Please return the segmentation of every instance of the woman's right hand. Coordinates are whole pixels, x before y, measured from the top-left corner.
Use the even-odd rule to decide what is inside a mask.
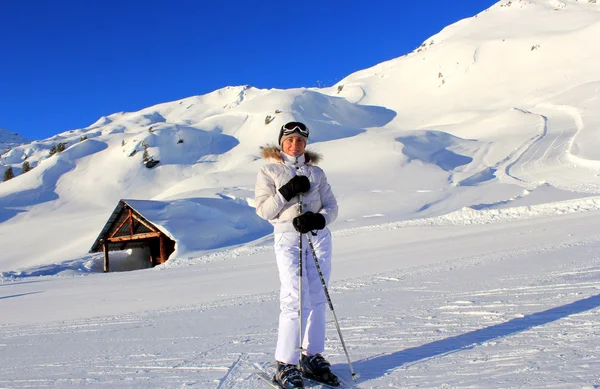
[[[288,202],[295,196],[300,193],[304,193],[310,191],[310,182],[307,176],[296,176],[291,179],[278,190]]]

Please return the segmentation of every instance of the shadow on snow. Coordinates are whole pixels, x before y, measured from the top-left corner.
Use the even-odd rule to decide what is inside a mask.
[[[39,291],[37,292],[31,292],[18,294],[6,296],[0,296],[0,300],[12,298],[25,296],[27,295],[43,293],[44,292]]]
[[[20,282],[12,282],[0,283],[0,287],[5,286],[11,286],[25,284],[36,283],[43,282],[41,281],[24,281]]]
[[[469,350],[486,342],[495,339],[511,335],[553,322],[572,315],[600,307],[600,294],[558,307],[535,313],[519,318],[456,336],[436,341],[390,354],[382,355],[359,361],[353,364],[356,371],[361,373],[361,382],[381,377],[390,371],[409,363],[464,350]]]

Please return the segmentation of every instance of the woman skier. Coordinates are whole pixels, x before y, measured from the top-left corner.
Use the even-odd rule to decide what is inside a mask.
[[[274,227],[274,246],[280,281],[280,310],[278,336],[275,358],[277,362],[277,370],[272,381],[283,389],[304,388],[302,376],[334,386],[340,385],[337,377],[331,372],[330,363],[320,354],[324,351],[327,300],[306,235],[309,231],[324,280],[328,282],[331,271],[332,244],[330,231],[325,227],[337,218],[338,206],[324,171],[315,165],[320,161],[320,155],[305,150],[310,130],[301,122],[289,122],[281,127],[277,146],[262,147],[262,157],[268,161],[258,173],[255,190],[256,213],[262,218],[269,221]],[[303,255],[302,288],[299,287],[299,255]],[[302,304],[302,324],[298,319],[300,300]],[[298,294],[302,289],[302,299]]]

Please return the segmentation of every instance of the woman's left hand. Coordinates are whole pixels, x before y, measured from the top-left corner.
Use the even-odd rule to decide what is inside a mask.
[[[315,230],[320,230],[324,228],[326,224],[326,221],[323,215],[319,213],[307,212],[303,214],[294,218],[293,221],[293,225],[296,230],[297,231],[303,234]]]

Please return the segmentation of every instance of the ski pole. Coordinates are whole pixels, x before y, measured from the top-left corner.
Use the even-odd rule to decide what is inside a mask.
[[[301,353],[303,350],[303,341],[302,308],[302,302],[303,280],[303,238],[303,234],[299,231],[299,261],[298,259],[299,267],[299,305],[298,309],[299,331],[299,349]],[[303,200],[303,196],[301,192],[298,196],[298,201],[299,215],[301,215],[303,211],[303,206],[302,202]]]
[[[354,381],[358,379],[360,376],[358,373],[354,372],[352,365],[342,334],[339,324],[328,290],[324,277],[322,273],[316,253],[310,234],[306,234],[308,241],[312,254],[323,288],[326,297],[331,311],[334,319],[337,330],[342,346],[346,356],[351,376]]]

